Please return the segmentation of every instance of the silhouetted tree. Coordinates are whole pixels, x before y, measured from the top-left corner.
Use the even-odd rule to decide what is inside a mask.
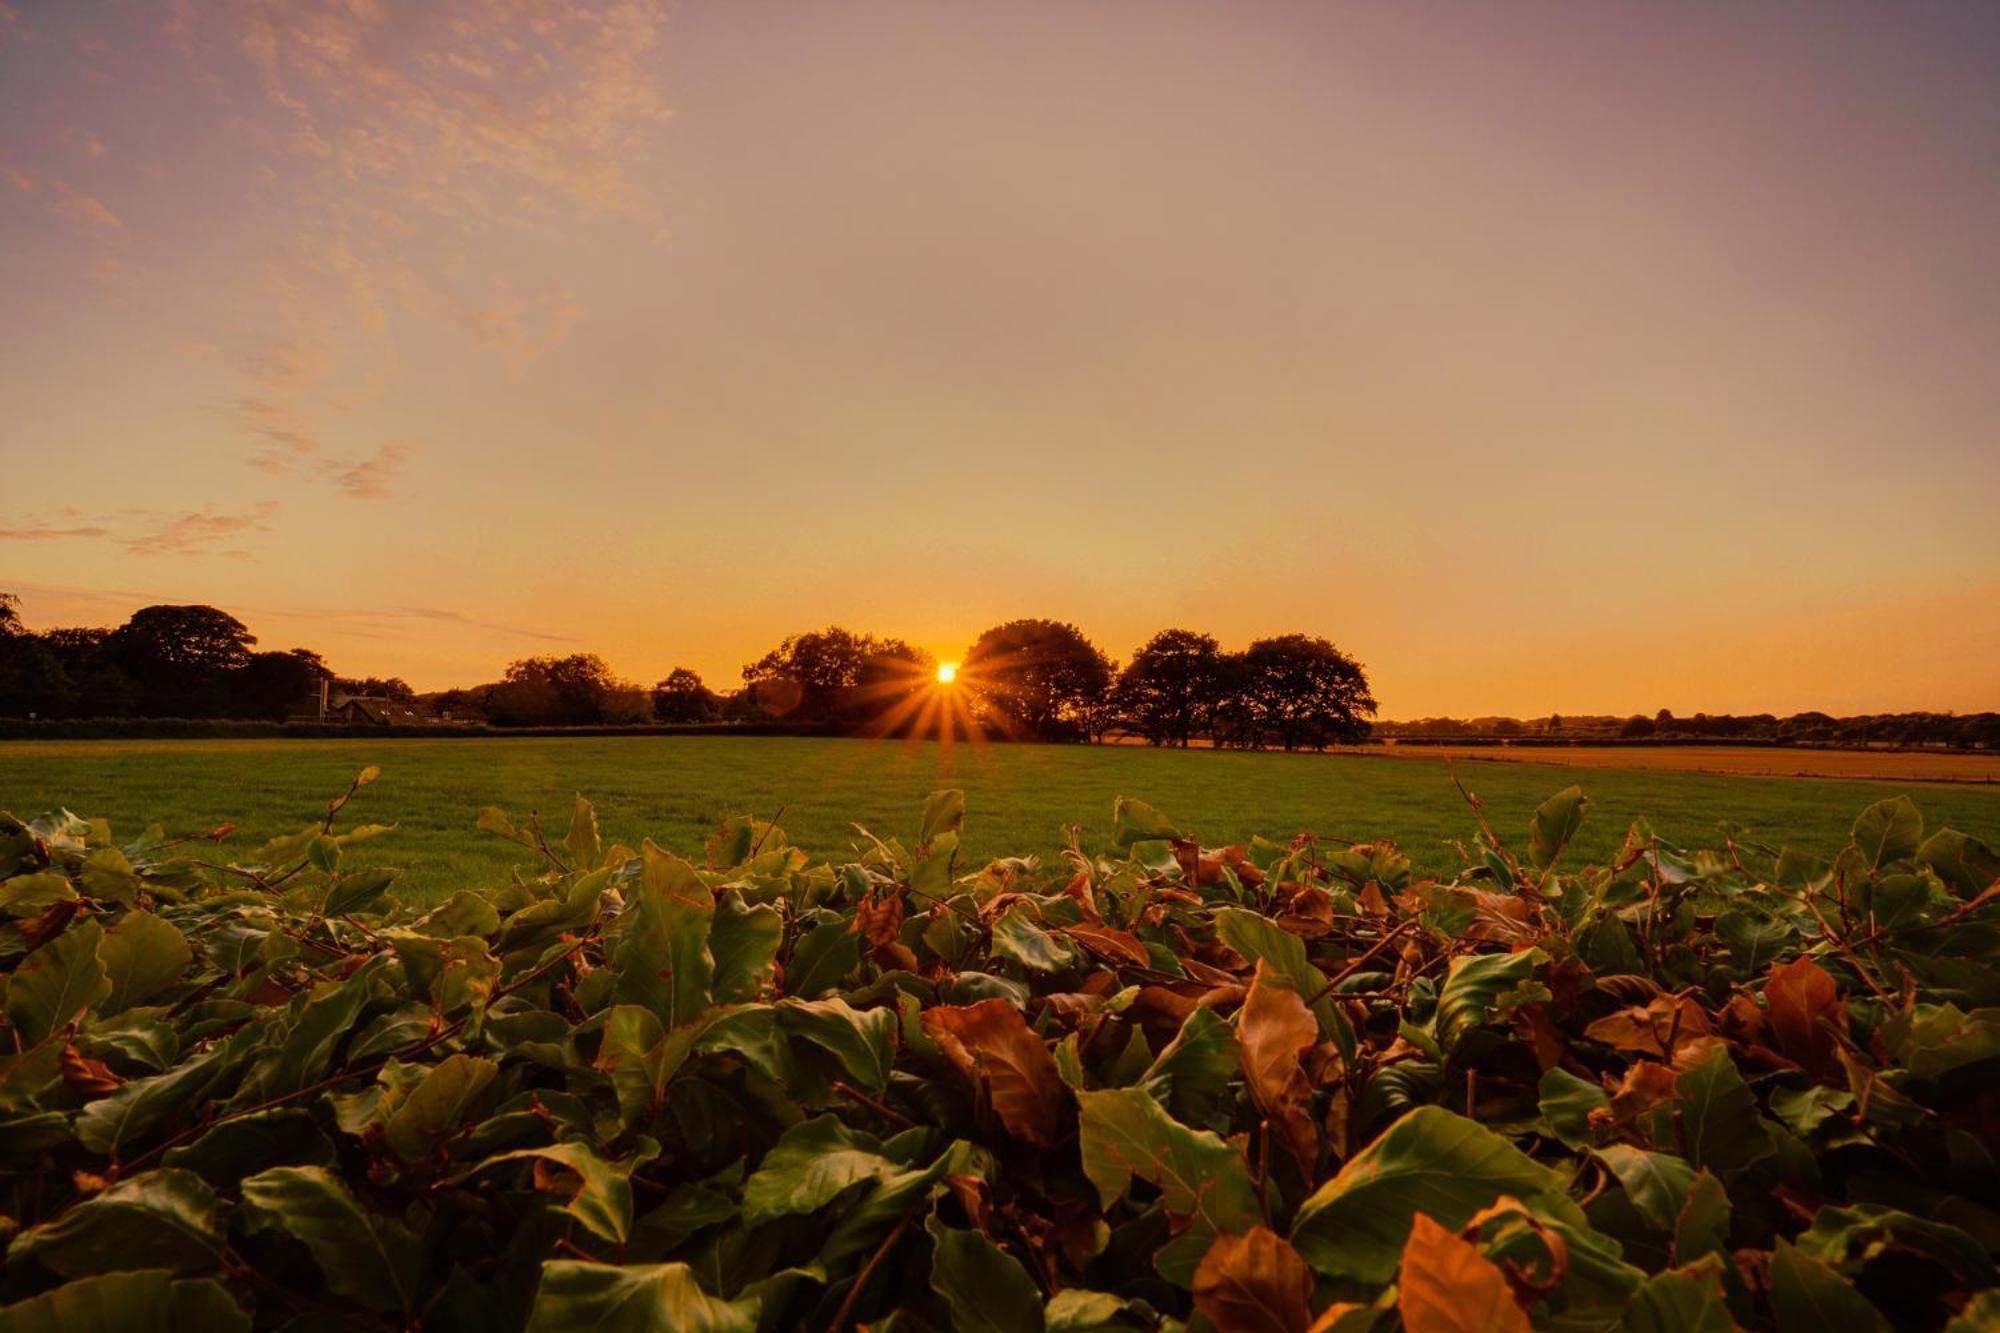
[[[1361,666],[1323,638],[1293,634],[1253,642],[1243,655],[1242,693],[1261,741],[1272,737],[1287,750],[1302,748],[1322,749],[1329,744],[1359,742],[1369,734],[1368,718],[1378,709]]]
[[[383,678],[370,676],[361,678],[335,677],[331,683],[332,691],[339,694],[401,701],[409,701],[417,697],[412,687],[400,677]]]
[[[495,724],[505,726],[582,726],[602,724],[610,718],[614,692],[623,687],[603,659],[594,654],[575,654],[564,657],[543,656],[518,660],[510,664],[502,681],[493,687],[487,701],[488,716]]]
[[[1099,707],[1106,699],[1113,676],[1113,663],[1072,624],[1040,619],[1015,620],[986,630],[968,651],[958,678],[978,692],[981,701],[1005,731],[1046,739],[1098,735],[1101,722]]]
[[[1157,634],[1136,652],[1119,676],[1112,696],[1116,716],[1156,745],[1187,746],[1191,739],[1212,730],[1212,714],[1222,697],[1227,678],[1223,656],[1213,636],[1173,628]]]
[[[105,640],[102,655],[129,676],[139,689],[141,711],[149,715],[202,717],[224,715],[230,711],[229,688],[231,674],[247,664],[256,639],[239,620],[215,608],[201,605],[160,605],[142,608]]]
[[[721,702],[717,695],[705,685],[699,674],[688,668],[676,667],[652,689],[653,716],[662,723],[688,724],[708,722],[717,718]]]
[[[1619,732],[1620,738],[1631,739],[1640,739],[1653,736],[1657,729],[1654,721],[1642,715],[1633,715],[1626,720]]]
[[[322,658],[311,650],[295,649],[288,652],[254,652],[246,664],[235,673],[231,685],[231,713],[235,716],[282,720],[297,707],[317,700],[321,681],[329,674]]]
[[[766,715],[859,726],[896,711],[910,692],[925,683],[930,658],[901,639],[876,637],[835,626],[790,636],[777,648],[742,669],[743,678]]]
[[[23,636],[27,631],[18,613],[19,599],[17,595],[0,591],[0,637]]]

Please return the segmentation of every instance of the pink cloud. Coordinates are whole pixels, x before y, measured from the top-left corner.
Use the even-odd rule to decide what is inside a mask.
[[[269,521],[281,508],[277,500],[259,502],[250,513],[238,514],[217,513],[212,509],[181,514],[150,533],[125,540],[126,549],[141,555],[166,554],[196,555],[209,553],[218,543],[242,533],[268,530]]]
[[[78,526],[65,528],[51,527],[36,527],[0,529],[0,540],[15,541],[45,541],[76,538],[95,538],[109,535],[109,529],[93,526]]]
[[[392,495],[391,486],[416,451],[415,445],[404,442],[395,442],[383,446],[369,457],[344,468],[329,464],[328,471],[341,493],[351,499],[364,500],[386,499]]]

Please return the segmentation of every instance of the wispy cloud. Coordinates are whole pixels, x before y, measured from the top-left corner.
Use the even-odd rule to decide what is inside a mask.
[[[122,219],[100,200],[62,179],[10,166],[0,168],[16,190],[45,199],[52,211],[68,219],[111,230],[123,230],[125,225]]]
[[[109,529],[96,526],[83,526],[61,527],[38,526],[0,529],[0,541],[20,541],[35,542],[82,538],[101,538],[109,535]]]
[[[264,443],[251,460],[259,469],[272,476],[287,475],[302,461],[318,455],[321,445],[316,432],[288,402],[246,395],[235,399],[233,411],[240,425]]]
[[[150,555],[160,554],[199,555],[217,551],[221,544],[247,532],[268,530],[269,522],[280,510],[279,501],[268,500],[259,503],[248,513],[219,513],[211,508],[174,517],[152,531],[124,540],[124,545],[135,554]]]
[[[383,446],[367,458],[348,466],[330,465],[329,472],[341,493],[352,500],[376,500],[390,498],[392,485],[416,451],[416,446],[406,442],[394,442]]]
[[[533,299],[522,299],[503,283],[489,304],[459,316],[458,322],[485,345],[518,357],[531,357],[564,342],[585,316],[585,309],[573,289],[562,284]]]

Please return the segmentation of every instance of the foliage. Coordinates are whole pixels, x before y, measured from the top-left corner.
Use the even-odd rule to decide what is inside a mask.
[[[881,638],[835,626],[790,636],[777,648],[742,669],[742,677],[764,715],[855,726],[889,713],[929,679],[933,664],[928,656],[899,638]]]
[[[1231,665],[1212,636],[1171,628],[1156,635],[1138,650],[1120,673],[1116,684],[1113,705],[1121,721],[1155,744],[1185,746],[1196,736],[1213,735],[1214,713],[1227,695],[1232,677]]]
[[[370,768],[314,824],[225,863],[208,839],[149,831],[128,843],[68,812],[0,823],[0,955],[8,966],[0,1076],[0,1206],[12,1231],[0,1284],[0,1329],[327,1327],[719,1329],[1378,1329],[1935,1327],[1996,1299],[1992,1086],[2000,1064],[2000,861],[1972,838],[1926,827],[1907,800],[1870,806],[1830,858],[1731,838],[1717,850],[1669,848],[1640,825],[1605,866],[1566,855],[1589,806],[1573,788],[1536,810],[1519,854],[1485,825],[1450,881],[1420,879],[1394,845],[1312,841],[1206,848],[1142,802],[1118,803],[1119,855],[1072,854],[1052,878],[1027,859],[960,864],[961,794],[934,794],[907,841],[866,836],[852,862],[814,865],[771,822],[731,819],[693,856],[607,844],[582,797],[560,827],[486,808],[478,824],[520,850],[511,881],[420,909],[395,900],[392,871],[356,865],[352,849],[388,830],[342,820]]]
[[[977,692],[987,716],[1005,736],[1049,739],[1098,736],[1102,728],[1103,711],[1114,676],[1113,664],[1075,625],[1051,620],[1022,618],[985,630],[967,652],[959,678]]]
[[[645,720],[651,713],[650,700],[634,686],[617,678],[603,659],[593,654],[573,654],[562,657],[547,656],[521,659],[510,664],[502,681],[490,689],[483,704],[493,723],[504,726],[584,726],[606,724],[628,724]]]

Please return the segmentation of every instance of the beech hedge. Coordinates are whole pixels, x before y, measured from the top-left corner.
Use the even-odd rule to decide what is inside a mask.
[[[1116,805],[1117,855],[960,863],[961,792],[934,793],[902,840],[858,830],[851,860],[816,864],[769,821],[735,818],[699,849],[605,846],[582,797],[559,831],[488,808],[480,826],[520,846],[519,871],[421,910],[397,903],[392,870],[367,862],[389,826],[346,820],[371,768],[310,827],[236,855],[227,830],[116,841],[106,824],[64,812],[0,822],[0,963],[7,968],[0,1050],[0,1331],[149,1329],[1076,1330],[1993,1329],[2000,1318],[2000,860],[1974,837],[1925,827],[1907,799],[1871,805],[1827,854],[1765,846],[1727,826],[1710,849],[1671,848],[1639,824],[1610,865],[1568,865],[1563,855],[1589,804],[1575,787],[1549,798],[1519,838],[1501,838],[1472,801],[1459,874],[1422,880],[1395,845],[1302,838],[1214,848],[1138,800]]]

